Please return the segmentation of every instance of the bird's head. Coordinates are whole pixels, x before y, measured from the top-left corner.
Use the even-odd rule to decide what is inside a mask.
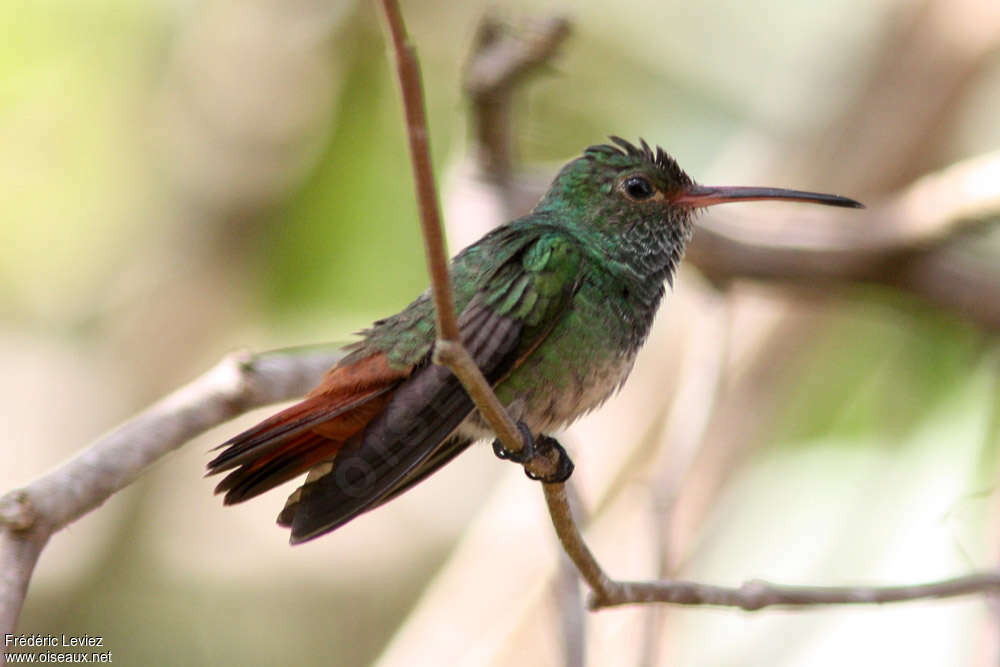
[[[678,260],[692,232],[694,214],[699,209],[727,202],[759,200],[785,200],[855,208],[864,207],[854,200],[834,195],[775,188],[716,186],[705,186],[695,183],[662,148],[652,149],[644,140],[637,146],[612,135],[613,145],[596,145],[585,150],[583,156],[567,164],[559,174],[535,210],[593,240],[608,250],[623,244],[628,252],[644,255],[666,251],[672,264]]]

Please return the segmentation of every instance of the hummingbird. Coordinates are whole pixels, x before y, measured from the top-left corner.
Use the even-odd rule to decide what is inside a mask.
[[[864,205],[842,196],[776,188],[700,186],[661,148],[652,149],[643,139],[638,146],[612,135],[610,144],[594,145],[563,167],[532,213],[496,228],[452,258],[450,273],[462,342],[519,428],[527,446],[518,456],[494,440],[495,454],[522,463],[536,446],[554,447],[560,464],[544,482],[563,482],[573,471],[572,461],[551,434],[602,404],[625,383],[691,236],[697,211],[720,203],[757,200],[783,200],[858,208]],[[429,289],[397,314],[374,322],[303,399],[217,447],[225,449],[208,464],[208,475],[229,471],[215,489],[228,505],[248,500],[304,473],[304,483],[290,495],[276,522],[289,529],[292,545],[321,536],[396,497],[437,471],[476,441],[494,437],[459,381],[448,368],[432,363],[436,319]]]

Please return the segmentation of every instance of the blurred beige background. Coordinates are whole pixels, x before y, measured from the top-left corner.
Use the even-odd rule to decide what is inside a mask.
[[[232,350],[350,340],[350,333],[401,307],[426,286],[399,101],[372,3],[250,0],[241,2],[13,1],[0,10],[0,365],[0,416],[7,436],[0,481],[4,490],[28,481]],[[660,562],[674,575],[732,586],[756,577],[787,583],[910,583],[997,565],[998,349],[992,332],[885,287],[855,286],[831,296],[740,283],[721,296],[692,269],[681,273],[631,382],[619,396],[567,433],[583,501],[594,513],[592,546],[613,575],[653,577]],[[225,510],[202,475],[210,448],[263,415],[262,411],[212,431],[168,458],[131,488],[53,538],[39,564],[18,631],[102,635],[117,664],[560,664],[562,627],[553,585],[557,554],[540,491],[484,447],[475,448],[412,493],[328,536],[293,550],[273,521],[286,496],[281,490]],[[992,2],[673,2],[638,0],[624,4],[589,1],[564,6],[574,32],[559,56],[515,100],[518,158],[548,180],[561,164],[610,134],[662,144],[698,181],[838,191],[876,204],[920,175],[1000,147],[1000,14]],[[748,665],[995,664],[998,618],[981,598],[863,609],[744,612],[706,609],[612,610],[586,616],[586,664]],[[402,3],[423,64],[434,153],[455,251],[491,224],[483,186],[474,180],[461,70],[487,3]],[[990,223],[966,240],[971,255],[995,263],[1000,243]],[[547,4],[523,1],[492,7],[514,23],[549,10]],[[766,225],[772,207],[741,210]]]

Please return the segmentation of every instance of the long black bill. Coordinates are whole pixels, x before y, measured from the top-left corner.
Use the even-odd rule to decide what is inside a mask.
[[[693,184],[686,187],[670,199],[672,203],[693,208],[700,208],[729,202],[767,200],[778,200],[813,203],[833,206],[853,208],[865,208],[863,204],[852,199],[836,195],[777,188],[728,186],[706,186]]]

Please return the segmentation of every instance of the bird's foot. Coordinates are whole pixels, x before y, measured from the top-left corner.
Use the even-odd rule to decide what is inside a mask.
[[[545,483],[563,483],[572,475],[575,466],[565,449],[556,439],[546,435],[541,435],[534,441],[534,447],[537,455],[543,456],[550,460],[555,460],[555,468],[553,472],[542,475],[537,475],[525,467],[525,474],[531,479]]]
[[[524,464],[535,456],[535,439],[527,425],[522,421],[518,421],[517,426],[520,432],[522,439],[522,447],[519,451],[515,452],[505,447],[499,438],[493,441],[493,451],[498,458],[511,461],[515,463]]]
[[[566,481],[571,475],[574,469],[574,464],[563,447],[556,439],[546,435],[539,435],[536,439],[524,422],[520,421],[516,424],[522,436],[523,445],[520,451],[514,452],[504,446],[498,438],[493,441],[493,448],[495,455],[499,458],[522,464],[526,464],[535,458],[541,456],[554,464],[554,470],[550,473],[542,475],[536,474],[525,466],[525,473],[530,479],[547,483],[561,483]]]

